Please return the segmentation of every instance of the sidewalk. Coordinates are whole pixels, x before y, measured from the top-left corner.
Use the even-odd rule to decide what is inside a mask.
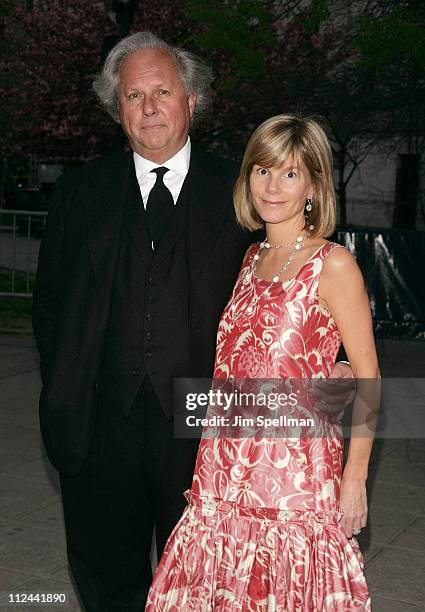
[[[21,338],[3,335],[0,339],[0,592],[13,592],[66,593],[68,604],[57,608],[46,604],[43,609],[74,611],[80,610],[67,567],[62,515],[57,475],[49,465],[44,455],[39,436],[37,403],[40,386],[37,361],[32,338]],[[370,499],[370,515],[368,528],[359,537],[365,555],[368,580],[372,595],[374,612],[407,612],[424,609],[425,592],[425,446],[423,439],[410,440],[376,440],[369,479]],[[425,343],[397,341],[379,342],[380,362],[383,376],[425,377]],[[13,608],[0,605],[0,612],[6,612]],[[35,609],[21,605],[14,608],[19,610]]]

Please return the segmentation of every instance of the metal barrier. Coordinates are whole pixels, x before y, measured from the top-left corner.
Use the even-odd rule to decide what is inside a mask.
[[[0,209],[0,273],[1,277],[0,297],[18,297],[31,298],[33,281],[36,270],[40,240],[48,212],[20,210]]]

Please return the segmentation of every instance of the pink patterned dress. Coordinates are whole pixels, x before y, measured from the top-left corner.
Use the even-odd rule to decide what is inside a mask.
[[[299,612],[370,610],[370,599],[363,571],[363,562],[357,541],[346,537],[339,522],[341,515],[338,504],[342,469],[343,440],[339,423],[326,421],[324,435],[320,437],[203,437],[200,443],[191,491],[185,493],[189,503],[168,541],[151,586],[146,611],[246,612],[283,611]],[[260,247],[257,243],[249,249],[231,297],[221,319],[218,331],[214,379],[326,378],[333,367],[341,340],[335,321],[318,298],[318,284],[324,260],[337,245],[326,241],[304,265],[293,280],[274,284],[254,276],[252,261]]]

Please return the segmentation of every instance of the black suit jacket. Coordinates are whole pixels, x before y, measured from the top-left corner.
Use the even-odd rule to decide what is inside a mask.
[[[56,185],[40,250],[33,308],[33,326],[40,355],[43,387],[40,399],[40,418],[42,434],[50,460],[62,473],[75,474],[81,469],[87,455],[94,427],[96,406],[96,391],[111,300],[115,268],[117,263],[127,187],[133,166],[132,153],[124,153],[92,162],[61,177]],[[198,151],[193,146],[188,177],[188,230],[187,245],[189,277],[190,357],[191,368],[190,377],[207,377],[212,375],[217,325],[222,311],[230,294],[245,251],[256,236],[240,230],[236,223],[232,203],[232,188],[236,173],[233,164],[215,156]],[[150,249],[147,236],[136,236],[146,257]]]

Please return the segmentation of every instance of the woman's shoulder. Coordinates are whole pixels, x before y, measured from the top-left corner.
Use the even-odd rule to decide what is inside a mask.
[[[356,277],[361,277],[361,273],[355,258],[346,247],[335,242],[325,240],[321,250],[323,262],[322,276],[322,281],[331,280],[338,283],[339,281],[343,285],[347,282],[351,282]]]
[[[322,250],[323,258],[326,259],[327,267],[334,267],[338,268],[353,265],[353,264],[357,265],[354,257],[346,247],[335,242],[331,241],[325,240],[322,246]]]

